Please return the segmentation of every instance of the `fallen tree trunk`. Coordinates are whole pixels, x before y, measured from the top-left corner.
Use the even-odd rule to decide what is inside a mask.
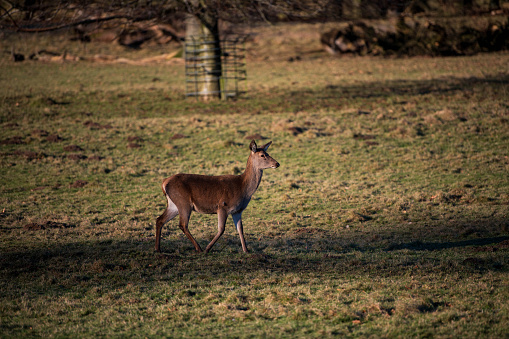
[[[474,25],[467,22],[451,24],[446,21],[440,22],[422,19],[418,20],[407,17],[401,17],[397,20],[380,22],[360,22],[343,24],[321,35],[321,42],[327,51],[333,54],[376,55],[417,56],[415,55],[446,56],[470,55],[482,52],[509,50],[509,19],[505,18],[505,22],[497,21],[486,23],[482,25]]]

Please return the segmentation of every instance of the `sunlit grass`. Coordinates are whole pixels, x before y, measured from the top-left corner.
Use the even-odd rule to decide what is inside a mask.
[[[323,58],[268,64],[256,60],[248,64],[249,92],[235,101],[207,103],[184,99],[182,66],[97,65],[92,63],[41,64],[3,64],[0,76],[1,131],[0,262],[0,325],[3,336],[166,336],[175,337],[218,336],[239,337],[406,336],[503,337],[508,335],[509,182],[507,53],[458,58],[379,59],[375,58]],[[180,171],[213,175],[238,173],[244,169],[251,135],[258,134],[274,142],[268,153],[281,163],[281,168],[265,171],[262,182],[243,216],[249,254],[243,254],[230,218],[226,232],[208,255],[198,255],[173,220],[163,229],[162,254],[154,253],[154,226],[166,203],[159,187],[164,178]],[[192,214],[189,229],[203,246],[216,232],[217,217]]]

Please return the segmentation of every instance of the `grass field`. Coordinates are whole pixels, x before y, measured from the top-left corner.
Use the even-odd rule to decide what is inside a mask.
[[[289,63],[284,57],[269,64],[258,58],[248,63],[248,93],[235,101],[207,103],[184,99],[183,65],[103,65],[84,62],[57,64],[0,62],[0,87],[0,337],[328,337],[509,337],[509,53],[455,58],[414,58],[410,59],[342,58],[314,55]],[[282,167],[266,171],[260,187],[243,216],[249,254],[244,254],[230,217],[226,232],[208,255],[198,255],[173,220],[163,229],[162,254],[154,253],[155,220],[166,206],[159,184],[164,178],[181,171],[213,175],[239,173],[244,169],[251,137],[258,134],[274,142],[269,151]],[[216,234],[216,217],[193,213],[189,228],[202,247]]]

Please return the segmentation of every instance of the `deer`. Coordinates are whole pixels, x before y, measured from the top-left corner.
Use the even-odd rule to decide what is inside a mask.
[[[277,168],[281,165],[266,152],[273,141],[271,141],[259,148],[253,139],[249,146],[250,152],[244,172],[239,175],[222,175],[216,176],[179,173],[165,179],[162,184],[162,189],[167,201],[167,206],[164,212],[156,219],[156,237],[155,248],[156,252],[160,252],[160,242],[162,226],[179,214],[179,226],[182,231],[193,244],[197,252],[203,252],[200,246],[190,233],[188,226],[192,211],[205,214],[217,214],[218,220],[218,232],[205,249],[205,253],[209,252],[213,246],[223,234],[228,216],[231,215],[240,238],[243,252],[248,253],[243,231],[242,213],[248,205],[253,195],[258,188],[262,178],[263,170],[271,168]]]

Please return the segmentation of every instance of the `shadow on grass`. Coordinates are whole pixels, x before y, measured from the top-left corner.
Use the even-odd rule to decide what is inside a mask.
[[[435,274],[464,274],[509,271],[509,236],[495,236],[487,234],[483,237],[458,241],[430,242],[411,241],[387,247],[383,242],[362,246],[346,242],[338,233],[305,234],[301,239],[281,237],[283,243],[274,243],[269,240],[251,240],[252,253],[241,253],[239,241],[234,235],[224,236],[210,254],[196,254],[191,244],[181,238],[165,240],[162,245],[166,253],[155,253],[153,239],[84,241],[61,244],[45,248],[23,249],[3,252],[0,258],[0,297],[15,297],[21,293],[66,293],[73,290],[86,290],[99,286],[104,290],[113,290],[129,283],[149,288],[161,281],[179,284],[183,282],[198,283],[202,281],[222,283],[230,279],[243,280],[247,283],[258,275],[280,277],[286,274],[301,274],[309,276],[349,277],[374,276],[396,277],[409,272],[416,275]],[[341,251],[333,251],[334,243],[341,243]]]
[[[408,95],[413,96],[431,94],[443,94],[448,92],[461,91],[466,91],[470,92],[475,86],[491,85],[496,86],[505,85],[509,85],[509,75],[503,74],[499,74],[483,78],[473,77],[465,79],[452,77],[427,80],[396,80],[384,82],[370,82],[357,86],[346,86],[326,85],[323,91],[319,91],[322,95],[315,93],[316,97],[321,99],[336,98],[338,94],[353,98],[372,98],[389,97],[395,95]]]
[[[269,91],[256,89],[252,90],[246,95],[234,101],[221,101],[206,103],[194,100],[185,100],[180,92],[176,91],[168,102],[168,92],[150,93],[150,101],[156,105],[158,101],[165,106],[166,110],[137,110],[131,113],[130,118],[154,116],[169,117],[168,112],[173,112],[180,116],[188,114],[203,114],[207,115],[222,114],[233,111],[244,114],[290,112],[328,110],[340,110],[357,104],[366,107],[383,102],[392,98],[398,98],[400,104],[411,98],[430,94],[435,95],[437,99],[447,99],[452,96],[462,93],[467,97],[484,92],[485,87],[490,87],[496,90],[509,86],[509,75],[501,73],[489,75],[483,78],[479,77],[463,78],[446,77],[427,80],[411,80],[367,81],[357,85],[329,82],[313,88],[305,88],[293,89],[287,86],[281,89],[275,88]],[[75,106],[77,111],[71,114],[82,114],[83,106],[103,105],[103,97],[99,98],[102,102],[95,102],[98,98],[91,95],[82,100],[78,102],[66,102],[70,108],[65,114],[69,114]],[[129,106],[145,103],[148,98],[142,95],[132,93],[133,99],[129,102]],[[111,109],[101,113],[104,118],[112,118],[124,109]],[[118,99],[118,93],[114,92],[105,94],[112,96],[111,101],[115,103]],[[52,108],[52,102],[42,104]],[[10,98],[14,103],[18,98]],[[19,119],[15,116],[12,116],[10,119]],[[356,99],[362,101],[356,104]],[[36,112],[44,112],[43,109]]]
[[[407,249],[415,251],[434,251],[454,248],[458,248],[472,246],[484,246],[503,243],[508,242],[505,246],[509,248],[509,240],[509,236],[500,236],[496,237],[493,237],[476,239],[459,241],[455,242],[427,242],[415,241],[408,243],[393,245],[389,246],[388,251],[393,251],[398,250]]]
[[[443,99],[461,93],[468,97],[488,87],[498,89],[509,86],[509,74],[495,74],[482,78],[478,77],[464,78],[447,77],[427,80],[400,80],[365,82],[359,85],[328,83],[315,89],[280,90],[274,89],[267,93],[260,93],[252,92],[252,97],[245,100],[240,100],[236,103],[231,103],[238,111],[242,111],[242,106],[246,105],[245,110],[277,112],[298,111],[328,109],[336,110],[351,106],[357,100],[362,100],[362,105],[380,104],[380,100],[387,100],[396,96],[403,100],[407,100],[412,97],[417,97],[431,94]]]

